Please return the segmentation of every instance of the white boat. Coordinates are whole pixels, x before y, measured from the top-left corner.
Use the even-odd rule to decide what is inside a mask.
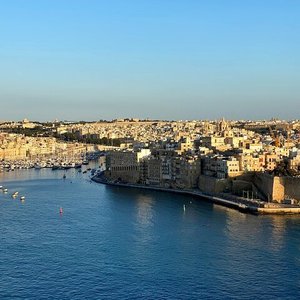
[[[20,199],[22,201],[26,200],[25,199],[25,196],[21,196]]]
[[[12,195],[13,198],[16,198],[17,197],[19,193],[18,192],[14,192]]]
[[[4,193],[7,193],[8,191],[7,187],[6,189],[5,187],[3,190]]]

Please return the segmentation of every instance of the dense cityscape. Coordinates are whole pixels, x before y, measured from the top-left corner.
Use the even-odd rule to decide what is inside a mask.
[[[101,166],[95,177],[100,182],[108,184],[130,184],[179,191],[187,191],[198,192],[202,195],[217,196],[232,202],[243,208],[247,207],[278,209],[281,213],[283,208],[289,212],[298,212],[300,200],[300,121],[284,121],[276,119],[260,121],[228,121],[224,119],[213,121],[171,121],[128,119],[121,119],[110,121],[88,122],[56,122],[39,123],[25,119],[19,122],[1,122],[0,147],[1,172],[13,171],[17,168],[78,168],[92,155],[102,154]]]

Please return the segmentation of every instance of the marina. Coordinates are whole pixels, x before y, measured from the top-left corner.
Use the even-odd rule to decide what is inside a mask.
[[[57,170],[80,169],[84,165],[88,165],[89,161],[97,159],[105,154],[98,150],[97,152],[87,153],[72,158],[60,155],[42,158],[30,159],[22,160],[6,161],[4,160],[0,161],[0,172],[6,172],[13,171],[19,169],[34,169],[39,170],[44,168],[48,168],[53,170]]]

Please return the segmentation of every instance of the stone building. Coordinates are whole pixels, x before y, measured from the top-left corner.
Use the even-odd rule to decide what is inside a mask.
[[[143,149],[140,151],[112,151],[108,153],[106,165],[108,174],[111,180],[116,180],[131,183],[136,183],[140,181],[140,161],[146,156],[150,155],[150,149]]]

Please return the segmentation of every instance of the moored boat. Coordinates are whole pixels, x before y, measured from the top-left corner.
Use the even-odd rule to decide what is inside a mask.
[[[18,196],[19,192],[18,193],[17,191],[13,193],[12,196],[14,198],[16,198]]]

